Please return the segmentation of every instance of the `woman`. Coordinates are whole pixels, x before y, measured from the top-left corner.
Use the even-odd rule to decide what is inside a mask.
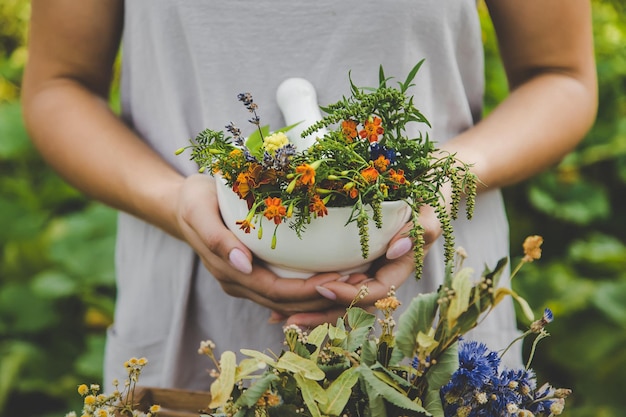
[[[147,356],[151,362],[144,372],[142,384],[206,389],[211,380],[205,376],[206,362],[195,354],[199,341],[210,337],[223,350],[280,348],[283,323],[309,326],[337,319],[365,279],[371,293],[362,303],[367,305],[384,296],[393,284],[405,305],[416,293],[434,290],[442,280],[443,266],[439,223],[427,207],[421,217],[428,234],[425,276],[418,282],[409,278],[412,272],[411,241],[400,233],[388,247],[387,255],[366,275],[319,274],[308,280],[281,279],[254,261],[249,251],[223,225],[216,206],[214,181],[207,175],[193,175],[197,167],[173,152],[206,127],[218,128],[232,120],[242,128],[245,115],[236,99],[237,92],[252,91],[264,123],[276,126],[283,124],[273,98],[279,82],[291,76],[305,77],[317,87],[319,103],[331,103],[348,93],[347,71],[358,86],[376,85],[378,65],[400,80],[419,59],[426,58],[413,90],[417,106],[432,122],[431,139],[472,166],[482,183],[474,220],[455,223],[456,240],[471,255],[466,263],[480,271],[508,254],[508,228],[498,188],[523,180],[555,163],[579,142],[595,120],[596,88],[589,0],[487,1],[498,37],[512,94],[487,118],[482,121],[483,65],[481,34],[474,0],[447,2],[436,0],[380,2],[358,0],[303,2],[276,0],[217,2],[194,0],[107,0],[33,0],[29,61],[23,83],[24,116],[32,139],[44,157],[66,180],[89,195],[120,210],[116,259],[118,294],[115,325],[109,330],[105,369],[106,384],[123,373],[122,362],[132,356]],[[506,345],[517,333],[511,304],[500,306],[473,336],[497,349]],[[122,117],[116,116],[106,105],[113,64],[122,39]]]

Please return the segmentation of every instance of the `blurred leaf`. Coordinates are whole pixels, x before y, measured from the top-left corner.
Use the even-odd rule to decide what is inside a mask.
[[[17,240],[30,239],[40,233],[47,218],[46,212],[39,212],[23,206],[20,201],[16,201],[10,200],[0,195],[0,220],[1,224],[0,229],[0,243],[12,240]]]
[[[529,200],[536,209],[557,219],[585,226],[595,220],[604,219],[610,215],[610,204],[607,192],[603,186],[589,182],[584,179],[574,182],[567,183],[559,181],[557,176],[553,171],[539,176],[536,180],[531,182],[529,193]]]
[[[26,343],[16,342],[11,342],[0,345],[0,414],[4,410],[7,399],[11,391],[15,381],[19,376],[20,371],[22,367],[27,361],[32,354],[32,346]]]
[[[35,294],[42,298],[56,299],[69,296],[75,293],[77,288],[77,285],[75,281],[65,273],[58,271],[51,270],[42,272],[33,278],[31,286],[32,289]]]
[[[93,204],[84,211],[56,220],[51,228],[51,234],[52,242],[50,252],[51,257],[66,269],[78,278],[87,282],[103,284],[114,284],[113,264],[116,214],[114,210],[98,204]]]
[[[621,282],[610,282],[602,283],[598,288],[592,300],[595,307],[616,323],[618,325],[626,329],[626,281]]]
[[[571,259],[577,262],[593,265],[599,268],[603,271],[613,271],[618,272],[626,270],[626,247],[618,238],[605,234],[595,233],[583,240],[577,240],[571,246],[569,252]]]
[[[12,283],[0,288],[0,317],[8,326],[10,330],[21,334],[38,332],[57,323],[60,318],[51,300],[39,298],[26,284],[18,283]]]
[[[0,103],[0,139],[0,161],[5,160],[16,159],[32,151],[33,147],[26,132],[22,118],[20,102],[11,102],[9,103]]]
[[[81,375],[91,378],[94,380],[99,380],[102,374],[104,350],[106,338],[104,334],[100,333],[101,334],[88,334],[86,337],[86,351],[76,359],[75,366],[76,371]]]

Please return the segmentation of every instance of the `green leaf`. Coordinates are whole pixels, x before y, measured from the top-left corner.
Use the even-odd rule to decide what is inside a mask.
[[[428,389],[439,391],[439,389],[449,381],[452,375],[459,367],[458,350],[458,343],[454,343],[439,355],[437,359],[437,363],[431,367],[425,375],[425,377],[428,383]]]
[[[208,407],[215,408],[225,405],[231,396],[232,391],[235,383],[236,361],[236,355],[231,351],[224,351],[220,358],[220,373],[218,378],[210,385],[211,401]]]
[[[385,398],[384,400],[400,408],[422,413],[429,415],[427,411],[420,405],[412,401],[403,393],[399,392],[382,380],[370,369],[361,365],[358,369],[364,381],[368,391],[368,396]]]
[[[424,407],[427,411],[429,413],[434,417],[444,417],[444,412],[439,390],[432,390],[428,389],[426,393],[424,401]]]
[[[337,322],[337,326],[329,325],[328,335],[331,340],[335,344],[344,340],[345,340],[348,335],[348,333],[345,328],[341,317]]]
[[[411,358],[416,350],[416,336],[420,331],[427,334],[432,327],[436,315],[438,294],[434,292],[435,293],[421,294],[413,299],[406,310],[401,316],[398,321],[396,336],[396,346],[392,363],[396,363],[397,356],[395,355],[395,351],[399,351],[407,358]]]
[[[309,359],[303,358],[292,352],[286,351],[275,364],[276,369],[287,371],[296,374],[301,373],[305,378],[318,381],[324,379],[325,375],[323,371],[318,367],[316,363]]]
[[[236,404],[240,406],[253,407],[257,402],[268,390],[273,382],[278,380],[280,378],[272,372],[266,372],[262,377],[257,380],[241,394],[241,396],[237,399]]]
[[[347,322],[352,329],[363,327],[371,328],[375,324],[376,320],[376,316],[368,312],[361,308],[357,307],[351,307],[347,312]]]
[[[352,388],[358,381],[358,373],[356,372],[356,368],[351,368],[341,373],[339,377],[333,381],[326,391],[327,402],[322,405],[321,409],[324,414],[334,416],[339,416],[345,407],[352,393]]]
[[[324,323],[324,324],[316,326],[309,334],[307,338],[307,343],[316,346],[318,349],[322,345],[328,334],[328,327],[329,327],[328,323]]]
[[[262,153],[263,138],[270,134],[269,125],[267,125],[260,127],[260,130],[256,129],[246,138],[245,145],[247,147],[251,154],[257,157],[262,156],[263,152]]]
[[[413,80],[421,67],[425,61],[425,59],[422,59],[413,67],[407,76],[404,82],[400,84],[401,88],[401,91],[404,92],[410,87]]]
[[[294,376],[302,394],[305,403],[312,417],[321,417],[321,413],[318,404],[325,404],[327,401],[326,393],[322,387],[316,382],[303,376],[302,374],[296,373]]]

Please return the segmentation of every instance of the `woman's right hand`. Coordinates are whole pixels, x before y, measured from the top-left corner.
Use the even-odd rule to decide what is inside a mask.
[[[329,273],[319,274],[307,279],[294,279],[280,278],[255,260],[250,251],[223,223],[218,209],[215,180],[206,174],[195,174],[186,178],[181,185],[178,198],[177,221],[180,235],[197,253],[206,269],[217,279],[224,291],[231,296],[245,298],[267,307],[277,313],[286,316],[301,312],[324,310],[335,304],[318,293],[316,287],[340,278],[339,273]]]

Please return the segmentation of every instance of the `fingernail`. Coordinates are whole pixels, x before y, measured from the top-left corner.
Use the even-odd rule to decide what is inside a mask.
[[[395,259],[400,257],[407,253],[412,247],[412,242],[410,238],[406,237],[399,239],[392,244],[388,249],[385,256],[389,259]]]
[[[350,277],[349,273],[348,275],[344,275],[342,276],[338,279],[336,280],[339,282],[344,282],[348,281],[348,280]]]
[[[330,290],[322,286],[317,286],[315,287],[318,293],[324,297],[330,300],[336,300],[336,294]]]
[[[233,267],[239,271],[243,273],[248,274],[252,272],[252,265],[247,257],[244,252],[237,248],[234,248],[229,254],[229,260]]]

